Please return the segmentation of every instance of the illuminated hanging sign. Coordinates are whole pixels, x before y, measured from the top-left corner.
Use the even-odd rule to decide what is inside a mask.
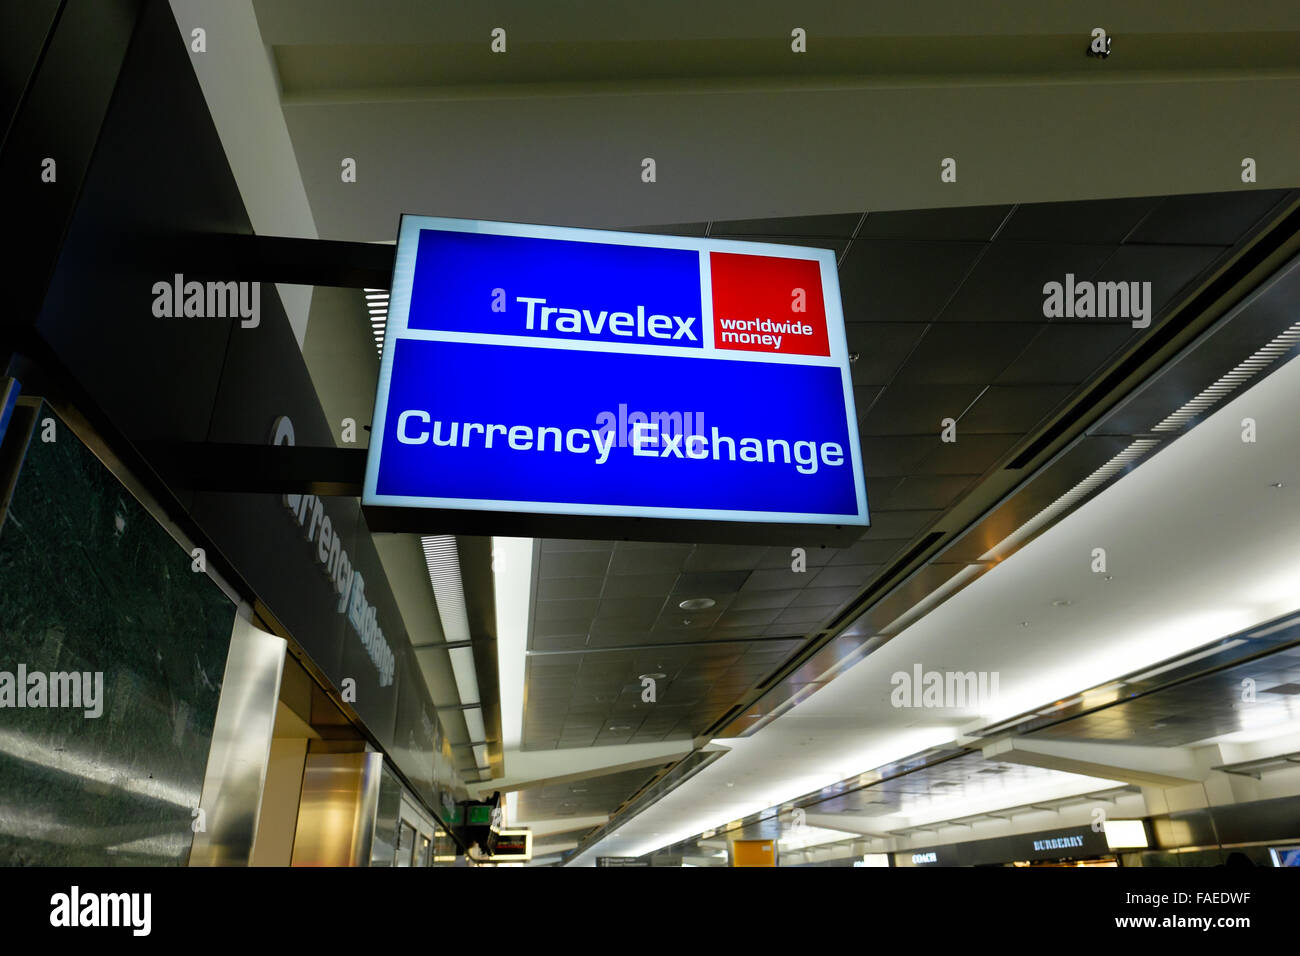
[[[570,531],[574,520],[717,523],[835,529],[840,539],[853,540],[869,522],[834,252],[803,247],[408,216],[401,223],[363,496],[367,510],[436,509],[443,530],[487,530],[481,523],[448,526],[445,516],[465,513],[562,518]],[[409,521],[379,516],[380,526],[409,527]],[[524,531],[518,519],[499,526]]]

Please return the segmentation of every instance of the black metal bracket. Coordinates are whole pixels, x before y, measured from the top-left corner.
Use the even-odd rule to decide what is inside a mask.
[[[198,491],[307,494],[327,496],[360,497],[363,486],[367,454],[365,449],[219,443],[150,443],[139,447],[171,488]]]
[[[388,289],[391,282],[396,246],[385,244],[238,234],[169,237],[155,252],[164,269],[198,279],[211,278],[334,287]]]

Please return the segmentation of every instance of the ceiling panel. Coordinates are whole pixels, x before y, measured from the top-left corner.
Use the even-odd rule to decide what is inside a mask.
[[[1111,247],[1057,242],[1019,242],[1000,240],[992,244],[939,317],[942,322],[1021,322],[1040,323],[1044,321],[1044,284],[1053,281],[1064,282],[1067,273],[1083,279],[1093,275],[1111,253]]]
[[[1098,323],[1082,324],[1055,322],[1040,327],[1030,345],[994,380],[997,385],[1075,385],[1096,374],[1099,369],[1106,367],[1118,352],[1141,333],[1127,323],[1103,325]]]
[[[846,337],[849,353],[859,355],[852,367],[853,383],[860,386],[888,384],[926,332],[926,325],[922,323],[892,322],[849,322],[846,326]]]
[[[541,541],[526,674],[525,750],[693,738],[710,727],[854,602],[956,504],[976,492],[981,479],[1027,444],[1042,422],[1151,331],[1135,329],[1127,321],[1048,321],[1042,314],[1044,283],[1065,278],[1152,282],[1158,308],[1214,267],[1226,253],[1219,240],[1272,207],[1277,198],[1259,198],[1234,211],[1231,197],[1207,206],[1206,221],[1191,228],[1186,203],[1153,198],[1011,207],[995,206],[687,224],[645,229],[666,234],[727,236],[821,246],[842,252],[839,271],[872,524],[851,547],[806,549],[803,571],[792,571],[791,546],[768,547],[553,540]],[[1069,454],[1083,474],[1108,458],[1126,441],[1087,439]],[[912,577],[903,604],[948,579],[954,566],[933,566]],[[655,703],[642,702],[639,676],[662,672]],[[957,442],[940,441],[941,420],[959,418]],[[913,777],[903,788],[946,789],[944,780]],[[678,605],[687,598],[710,598],[714,606],[689,612]],[[1064,489],[1044,483],[1038,489],[1045,505]],[[963,542],[976,557],[992,542]],[[888,618],[901,612],[901,606],[878,608]],[[1008,527],[1027,516],[1007,513]],[[1019,501],[1021,511],[1039,499]]]
[[[1128,282],[1139,281],[1152,283],[1150,317],[1152,321],[1188,284],[1224,254],[1222,249],[1214,246],[1144,245],[1124,245],[1119,248],[1093,278],[1097,282],[1120,281]],[[1103,324],[1114,324],[1117,320],[1098,318],[1096,322]]]
[[[984,249],[984,243],[962,242],[871,240],[858,239],[853,242],[841,266],[840,277],[846,320],[858,322],[930,322],[959,286],[970,267]]]
[[[857,236],[864,238],[962,240],[985,241],[993,238],[1014,207],[1007,205],[962,207],[894,212],[877,212],[868,214]]]
[[[1131,242],[1148,243],[1197,243],[1226,246],[1235,242],[1287,194],[1285,190],[1241,190],[1230,192],[1166,197],[1127,239]]]
[[[862,217],[862,213],[851,213],[816,216],[748,220],[718,221],[713,223],[709,234],[713,236],[762,236],[766,238],[787,236],[851,238]]]
[[[1300,720],[1300,697],[1295,692],[1295,684],[1300,681],[1300,648],[1293,647],[1121,702],[1033,731],[1030,737],[1175,747],[1245,730],[1262,730]],[[1245,681],[1253,682],[1254,700],[1244,700]]]
[[[1009,323],[987,321],[976,323],[940,323],[931,326],[907,359],[894,381],[903,384],[944,385],[985,384],[992,381],[1017,358],[1035,337],[1037,326],[1026,323]]]
[[[999,238],[1014,240],[1059,241],[1078,243],[1099,243],[1113,245],[1122,241],[1162,200],[1155,198],[1128,198],[1120,199],[1019,205],[999,234]]]

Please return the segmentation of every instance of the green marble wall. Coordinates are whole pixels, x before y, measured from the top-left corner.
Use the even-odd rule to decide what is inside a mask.
[[[0,865],[184,865],[191,846],[192,809],[198,805],[236,607],[206,574],[191,571],[191,559],[60,421],[56,423],[55,442],[42,442],[40,428],[33,437],[0,538]],[[19,663],[30,672],[103,672],[102,715],[91,719],[82,708],[18,708],[5,699],[4,672],[16,675]]]

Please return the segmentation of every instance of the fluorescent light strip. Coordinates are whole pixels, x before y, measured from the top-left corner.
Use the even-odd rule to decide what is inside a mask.
[[[474,708],[463,711],[470,741],[481,741],[486,739],[486,731],[482,713],[480,708]]]
[[[1204,411],[1238,388],[1242,384],[1300,344],[1300,321],[1272,340],[1162,421],[1153,428],[1153,433],[1179,430]]]
[[[421,542],[437,607],[446,639],[450,644],[471,640],[467,617],[457,545],[454,535],[422,536]]]
[[[531,591],[533,540],[526,538],[493,537],[492,542],[494,591],[496,615],[502,747],[507,751],[520,747],[522,739],[529,607]]]
[[[364,290],[376,340],[377,353],[382,357],[383,345],[386,329],[390,291],[368,288]]]
[[[454,535],[422,536],[421,541],[436,605],[446,640],[452,644],[471,641],[456,541]],[[456,647],[448,651],[461,704],[477,704],[480,699],[472,647]],[[470,739],[484,739],[484,735],[474,736]],[[467,710],[466,715],[467,726],[471,718]],[[478,714],[480,726],[483,718]]]

